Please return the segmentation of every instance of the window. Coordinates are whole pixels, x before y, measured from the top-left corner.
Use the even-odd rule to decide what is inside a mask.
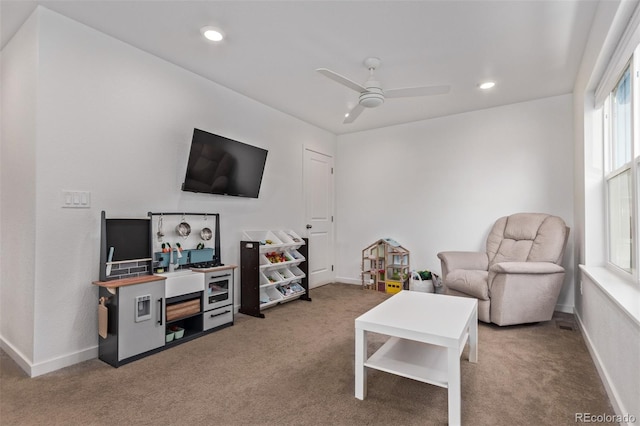
[[[638,88],[633,77],[636,73],[632,59],[626,67],[604,104],[604,132],[607,162],[605,170],[607,205],[608,260],[611,265],[637,277],[637,267],[639,259],[637,247],[638,211],[640,180],[640,153],[634,141],[634,98],[634,93]]]

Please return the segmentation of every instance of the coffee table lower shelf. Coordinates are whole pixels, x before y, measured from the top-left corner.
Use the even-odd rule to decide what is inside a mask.
[[[396,337],[391,337],[370,357],[365,361],[364,366],[441,387],[448,388],[448,349],[444,347]],[[460,347],[460,356],[468,338],[467,332]]]

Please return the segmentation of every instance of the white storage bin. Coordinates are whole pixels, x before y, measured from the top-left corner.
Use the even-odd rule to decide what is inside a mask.
[[[290,286],[295,293],[298,294],[303,294],[306,292],[299,281],[295,281],[291,283]]]
[[[289,252],[294,259],[299,260],[304,260],[304,256],[296,250],[293,250]]]
[[[305,244],[303,239],[296,233],[292,230],[280,230],[275,232],[278,238],[282,241],[284,245],[294,248],[298,248]]]
[[[269,284],[276,284],[281,282],[285,280],[284,279],[283,276],[277,271],[273,270],[271,271],[264,272]]]
[[[295,231],[291,230],[285,230],[284,232],[297,244],[303,245],[305,244],[303,238],[296,233]]]
[[[283,244],[288,245],[293,245],[294,243],[293,239],[286,233],[284,231],[281,230],[277,231],[273,231],[282,242]]]
[[[291,260],[296,262],[299,263],[300,263],[305,260],[304,256],[299,252],[296,250],[291,250],[286,253],[291,257]]]
[[[286,262],[290,260],[286,252],[278,251],[269,251],[263,255],[270,265],[282,266]]]
[[[266,276],[263,272],[260,272],[260,285],[262,286],[266,285],[270,285],[271,284],[267,277]]]
[[[292,272],[290,269],[286,268],[282,270],[279,270],[280,274],[283,278],[285,282],[291,281],[298,278],[292,273]]]
[[[260,267],[269,266],[273,265],[271,263],[264,254],[259,255]]]
[[[260,290],[260,304],[273,304],[280,301],[285,297],[280,292],[273,287],[268,287]]]
[[[271,231],[258,230],[260,231],[244,231],[244,236],[247,240],[252,241],[258,241],[265,247],[279,246],[284,243]],[[266,242],[270,240],[270,244]]]
[[[299,268],[296,266],[291,266],[290,269],[293,274],[298,278],[304,278],[305,276],[304,272]]]
[[[300,284],[296,282],[291,282],[293,283],[289,283],[277,286],[276,289],[282,294],[284,299],[288,299],[298,297],[306,292]]]

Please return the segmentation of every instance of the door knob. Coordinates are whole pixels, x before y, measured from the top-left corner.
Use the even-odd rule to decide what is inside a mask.
[[[308,224],[306,225],[306,229],[311,229],[312,227],[312,225]]]

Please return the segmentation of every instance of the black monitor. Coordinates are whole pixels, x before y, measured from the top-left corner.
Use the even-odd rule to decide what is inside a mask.
[[[185,178],[182,188],[183,191],[236,196],[254,198],[258,198],[268,151],[257,147],[198,129],[194,129]]]

